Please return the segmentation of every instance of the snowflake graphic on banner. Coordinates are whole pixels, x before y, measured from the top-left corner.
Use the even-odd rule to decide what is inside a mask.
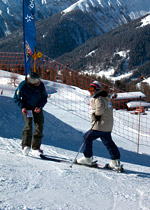
[[[25,18],[27,21],[27,23],[33,20],[32,14],[30,17],[27,13],[27,16]]]
[[[34,5],[34,0],[31,0],[29,6],[30,9],[32,10],[34,8],[35,4]]]

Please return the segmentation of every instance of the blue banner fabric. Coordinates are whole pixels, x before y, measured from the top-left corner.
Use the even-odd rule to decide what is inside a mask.
[[[23,22],[24,40],[24,51],[25,69],[25,73],[27,76],[30,72],[31,64],[31,57],[34,53],[34,52],[36,45],[36,31],[35,27],[34,20],[33,16],[35,12],[35,5],[34,0],[23,0]]]

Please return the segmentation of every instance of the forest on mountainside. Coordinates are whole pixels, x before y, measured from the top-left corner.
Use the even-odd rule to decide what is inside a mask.
[[[81,71],[91,69],[93,66],[93,70],[98,66],[99,71],[108,69],[112,66],[115,70],[114,76],[116,75],[131,71],[133,71],[132,78],[136,78],[142,76],[149,77],[150,73],[149,68],[150,70],[150,25],[143,27],[139,27],[140,25],[139,20],[134,21],[134,22],[127,24],[112,31],[102,36],[97,37],[89,40],[84,44],[69,53],[67,53],[55,59],[64,64],[69,62],[71,68]],[[125,58],[116,53],[121,51],[125,51],[128,52]],[[94,52],[89,56],[87,56],[90,52]]]

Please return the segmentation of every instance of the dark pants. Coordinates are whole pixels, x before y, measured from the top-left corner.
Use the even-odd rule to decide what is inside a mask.
[[[42,142],[43,132],[43,128],[44,118],[42,110],[40,111],[42,112],[38,113],[33,112],[33,118],[29,118],[25,115],[23,113],[24,121],[25,119],[25,124],[22,135],[22,148],[24,148],[26,146],[32,147],[32,149],[36,150],[40,149],[41,144]],[[32,132],[32,121],[34,121],[34,131],[32,135]]]
[[[83,152],[85,157],[89,157],[93,156],[93,140],[98,139],[96,138],[100,138],[107,149],[109,153],[110,157],[112,160],[119,159],[120,159],[120,153],[117,146],[116,145],[113,141],[111,136],[111,132],[105,132],[94,130],[90,131],[92,132],[88,131],[84,134],[84,139],[86,139],[84,148]],[[87,140],[86,138],[87,136]]]

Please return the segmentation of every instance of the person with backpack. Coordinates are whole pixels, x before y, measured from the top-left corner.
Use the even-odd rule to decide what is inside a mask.
[[[32,154],[37,155],[39,155],[43,152],[40,148],[42,142],[43,132],[44,117],[43,112],[43,108],[47,102],[47,93],[44,85],[39,75],[35,72],[30,72],[26,77],[26,79],[20,83],[14,94],[14,102],[21,108],[25,123],[22,134],[22,151],[24,155],[28,155],[31,148],[32,148]],[[32,122],[34,122],[34,131],[32,135],[32,132]]]
[[[108,151],[110,156],[111,160],[108,166],[113,169],[118,169],[121,167],[120,162],[120,153],[118,148],[112,139],[111,134],[113,126],[113,109],[107,92],[102,90],[101,84],[97,81],[95,81],[90,84],[89,91],[91,96],[90,105],[90,111],[91,119],[92,129],[84,134],[84,138],[85,142],[83,154],[84,154],[84,156],[76,160],[78,164],[88,165],[92,165],[93,159],[93,140],[100,138],[102,142]]]

